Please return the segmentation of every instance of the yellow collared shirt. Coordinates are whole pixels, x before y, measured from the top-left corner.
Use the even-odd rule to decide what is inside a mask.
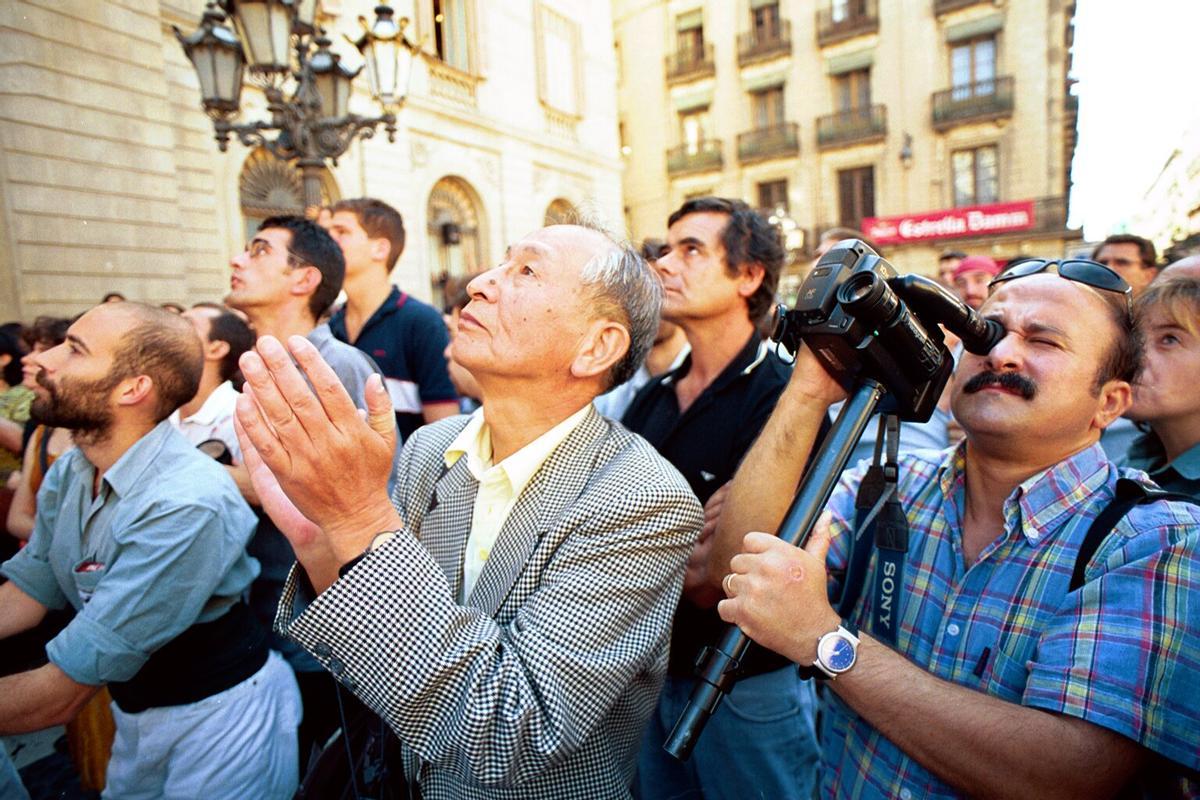
[[[555,449],[584,419],[591,407],[589,403],[498,464],[492,464],[493,451],[490,430],[484,419],[482,408],[478,410],[447,449],[444,457],[447,468],[452,467],[464,455],[467,459],[467,466],[479,485],[473,509],[472,522],[464,557],[461,600],[469,597],[488,559],[503,526],[521,494],[533,476]]]

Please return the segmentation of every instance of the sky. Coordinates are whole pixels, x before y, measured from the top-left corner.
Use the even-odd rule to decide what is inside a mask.
[[[1200,70],[1200,0],[1077,0],[1072,75],[1078,80],[1079,132],[1073,170],[1070,225],[1083,224],[1085,239],[1098,240],[1127,224],[1142,197],[1182,138],[1190,122],[1195,136],[1200,134]]]

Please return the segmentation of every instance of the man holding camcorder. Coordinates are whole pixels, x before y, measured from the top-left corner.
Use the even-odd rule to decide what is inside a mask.
[[[739,469],[719,524],[709,572],[728,594],[719,611],[754,640],[828,676],[822,735],[821,795],[866,797],[1025,796],[1106,796],[1121,791],[1155,797],[1182,793],[1200,763],[1200,702],[1193,688],[1200,682],[1200,605],[1190,598],[1200,596],[1200,511],[1189,505],[1150,499],[1123,514],[1090,558],[1078,556],[1094,520],[1128,485],[1097,444],[1101,431],[1128,408],[1141,346],[1132,332],[1128,284],[1096,263],[1027,260],[998,275],[980,313],[1002,324],[1006,333],[987,356],[964,355],[954,382],[953,407],[967,441],[940,455],[906,455],[900,459],[897,491],[908,526],[907,548],[872,552],[859,600],[843,620],[830,604],[829,593],[838,593],[853,544],[854,504],[863,469],[848,470],[829,501],[827,515],[803,550],[762,532],[778,528],[827,407],[847,394],[805,346],[776,410]],[[1080,588],[1071,583],[1077,560],[1081,563]]]

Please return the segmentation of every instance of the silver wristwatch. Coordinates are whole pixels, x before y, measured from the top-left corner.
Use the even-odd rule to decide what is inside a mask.
[[[831,679],[850,670],[856,663],[859,640],[857,632],[849,629],[842,624],[837,629],[825,634],[818,639],[816,660],[813,665]]]

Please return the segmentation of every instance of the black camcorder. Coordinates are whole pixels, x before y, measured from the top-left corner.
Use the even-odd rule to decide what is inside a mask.
[[[953,369],[953,361],[946,347],[940,323],[960,337],[967,351],[985,355],[1005,333],[999,324],[982,319],[964,303],[931,279],[916,275],[899,275],[895,268],[859,239],[841,240],[820,259],[801,285],[795,309],[778,308],[773,338],[794,353],[803,340],[831,374],[849,391],[860,378],[872,378],[889,390],[880,407],[881,413],[894,414],[904,421],[924,421],[930,418]]]

